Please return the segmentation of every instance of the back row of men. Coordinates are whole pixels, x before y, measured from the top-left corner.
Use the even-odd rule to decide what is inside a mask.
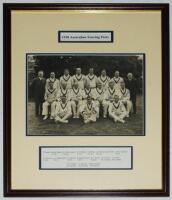
[[[43,77],[44,75],[43,71],[38,71],[38,77],[33,80],[32,84],[32,88],[35,101],[36,109],[36,115],[43,114],[45,119],[47,119],[49,114],[48,107],[51,106],[51,118],[57,118],[57,111],[61,106],[64,107],[61,103],[65,102],[66,106],[69,101],[71,105],[71,112],[74,118],[79,118],[82,112],[84,105],[91,101],[94,105],[95,109],[97,113],[97,119],[99,116],[100,105],[103,109],[103,117],[106,118],[109,108],[111,107],[109,103],[114,103],[115,99],[121,103],[124,105],[124,109],[126,109],[126,116],[128,116],[131,110],[132,104],[134,113],[136,113],[136,84],[134,79],[132,73],[128,73],[127,78],[129,79],[124,82],[123,78],[119,76],[119,71],[115,71],[115,76],[111,79],[106,75],[106,70],[102,70],[100,75],[98,78],[94,73],[94,69],[92,68],[89,69],[89,74],[86,76],[81,73],[81,68],[76,68],[76,75],[70,76],[68,69],[64,70],[64,75],[60,77],[60,80],[56,79],[54,71],[50,73],[50,77],[46,81]],[[125,82],[127,83],[128,89],[125,86]]]

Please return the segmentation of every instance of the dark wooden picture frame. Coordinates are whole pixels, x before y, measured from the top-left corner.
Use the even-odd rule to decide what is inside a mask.
[[[25,196],[25,197],[68,196],[133,196],[169,196],[169,128],[169,62],[169,4],[34,4],[30,3],[20,4],[15,4],[7,3],[3,5],[3,26],[4,44],[3,49],[4,57],[3,55],[4,75],[4,142],[4,196],[9,197],[20,197]],[[11,43],[11,11],[14,10],[151,10],[153,11],[160,10],[162,14],[161,17],[161,24],[162,36],[161,40],[162,48],[162,113],[162,185],[163,185],[162,189],[140,190],[72,190],[18,190],[12,189],[11,178],[11,110]]]

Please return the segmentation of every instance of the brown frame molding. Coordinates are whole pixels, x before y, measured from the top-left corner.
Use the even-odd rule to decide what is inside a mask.
[[[3,47],[4,83],[4,100],[4,122],[3,120],[4,128],[4,196],[9,197],[37,197],[70,196],[129,196],[133,197],[136,196],[144,197],[149,196],[169,196],[169,143],[170,139],[169,132],[169,124],[170,120],[169,113],[169,88],[169,78],[170,74],[169,61],[169,4],[130,4],[126,3],[122,4],[117,3],[113,4],[81,4],[77,3],[73,4],[49,4],[27,3],[23,4],[17,3],[4,3],[3,6],[3,40],[4,42]],[[14,10],[86,10],[91,10],[160,10],[162,13],[161,22],[162,28],[162,103],[163,107],[162,114],[162,158],[162,182],[163,188],[160,190],[103,190],[33,190],[13,190],[11,187],[11,11]]]

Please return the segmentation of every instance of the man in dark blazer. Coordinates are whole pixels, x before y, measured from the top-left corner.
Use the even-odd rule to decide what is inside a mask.
[[[33,93],[33,95],[35,103],[35,111],[36,116],[41,115],[42,115],[42,105],[44,101],[45,89],[46,80],[45,79],[43,76],[44,76],[44,72],[43,71],[39,71],[38,73],[38,77],[34,79],[31,86]]]
[[[130,100],[132,101],[133,107],[133,113],[136,114],[137,110],[136,102],[138,86],[137,82],[134,78],[132,73],[128,73],[127,75],[127,79],[125,81],[126,84],[126,88],[130,90]]]

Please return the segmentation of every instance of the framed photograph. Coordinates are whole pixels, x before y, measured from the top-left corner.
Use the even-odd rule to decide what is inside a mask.
[[[27,197],[50,196],[132,196],[169,196],[169,190],[169,40],[169,4],[30,4],[15,4],[5,3],[4,11],[4,113],[4,196],[23,196]]]
[[[144,102],[144,84],[145,56],[143,53],[139,54],[133,53],[114,54],[106,53],[91,53],[83,54],[85,53],[65,54],[38,54],[27,54],[26,57],[27,63],[26,67],[27,75],[26,73],[27,87],[26,89],[27,93],[27,101],[26,105],[27,115],[27,129],[26,131],[27,135],[58,136],[98,136],[102,135],[107,136],[123,135],[128,136],[132,135],[141,136],[145,135],[144,128],[144,113],[145,109]],[[54,76],[55,83],[57,88],[57,92],[61,94],[70,91],[70,99],[73,118],[69,116],[69,123],[54,123],[53,110],[49,116],[41,114],[41,117],[37,117],[34,100],[35,95],[37,96],[38,90],[34,89],[35,79],[39,71],[43,71],[48,83],[52,79],[51,76]],[[126,106],[130,111],[131,115],[125,123],[118,123],[114,127],[114,120],[105,119],[104,117],[108,115],[108,110],[106,110],[106,99],[110,93],[119,94],[132,99],[132,102],[128,101],[128,107]],[[86,123],[80,115],[75,118],[76,113],[81,109],[88,95],[93,98],[94,102],[99,104],[99,115],[95,123]],[[122,79],[125,80],[126,87],[121,92],[118,88]],[[127,76],[133,76],[130,74],[135,74],[133,85],[129,83]],[[80,82],[76,73],[78,68],[81,72],[81,77],[85,78]],[[76,102],[75,96],[78,96],[80,102]],[[108,87],[112,84],[112,90]],[[65,82],[67,86],[63,86]],[[66,91],[63,87],[67,87]],[[46,93],[43,90],[43,95]],[[76,85],[73,83],[77,81]],[[46,87],[49,86],[45,83]],[[56,94],[56,90],[53,90]]]

